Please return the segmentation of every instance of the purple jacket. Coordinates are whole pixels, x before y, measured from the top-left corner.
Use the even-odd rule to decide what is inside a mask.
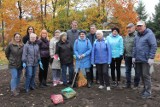
[[[41,39],[37,41],[38,45],[39,45],[40,53],[41,58],[49,57],[49,40],[42,38]]]

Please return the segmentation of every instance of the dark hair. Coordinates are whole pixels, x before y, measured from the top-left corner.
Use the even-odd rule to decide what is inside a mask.
[[[112,33],[115,29],[118,33],[120,32],[119,28],[115,27],[111,29]]]
[[[29,36],[29,31],[28,33],[30,27],[31,28],[33,29],[33,33],[35,33],[35,30],[33,26],[28,26],[26,34]]]
[[[82,32],[83,33],[86,35],[87,34],[85,30],[81,30],[79,33],[79,36]]]

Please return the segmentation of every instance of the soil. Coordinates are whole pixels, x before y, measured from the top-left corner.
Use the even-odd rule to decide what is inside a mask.
[[[60,107],[160,107],[160,83],[155,80],[151,81],[153,82],[152,87],[152,98],[150,99],[142,99],[140,95],[141,90],[142,86],[138,89],[137,90],[129,89],[125,89],[111,88],[111,91],[106,91],[106,89],[102,90],[98,89],[98,84],[94,84],[91,88],[84,87],[80,88],[75,88],[76,93],[77,91],[77,95],[75,98],[69,99],[65,99],[63,104],[55,105],[51,102],[50,97],[52,94],[56,94],[60,93],[61,89],[66,88],[62,85],[55,87],[53,87],[51,81],[51,73],[49,70],[48,82],[49,86],[45,88],[39,88],[37,84],[37,89],[32,91],[27,94],[24,89],[24,78],[21,79],[20,88],[21,91],[19,96],[15,97],[11,96],[9,85],[10,83],[10,74],[8,70],[0,70],[0,107],[55,107],[53,106]],[[36,76],[37,83],[38,85],[38,80]]]

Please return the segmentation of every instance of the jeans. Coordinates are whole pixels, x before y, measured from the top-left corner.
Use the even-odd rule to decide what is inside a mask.
[[[127,80],[126,84],[128,85],[131,85],[131,77],[132,63],[132,57],[125,57],[125,63],[126,73],[125,71],[126,75],[126,82]]]
[[[104,87],[104,82],[106,86],[110,86],[109,80],[109,76],[108,72],[109,66],[108,64],[96,64],[96,65],[98,72],[99,79],[100,83],[100,85],[103,85]]]
[[[63,64],[61,65],[62,69],[62,76],[63,84],[67,84],[67,78],[66,74],[67,70],[67,67],[69,67],[69,82],[72,82],[73,78],[73,74],[74,70],[73,67],[73,63],[68,63],[70,64]]]
[[[26,76],[25,89],[28,90],[31,88],[35,88],[35,78],[37,67],[38,66],[27,66],[26,69]]]
[[[22,73],[22,68],[11,68],[10,70],[11,76],[11,80],[10,84],[11,88],[11,91],[13,91],[19,86],[21,73]]]
[[[61,70],[59,69],[52,69],[53,75],[53,81],[59,81],[60,79],[61,74]]]

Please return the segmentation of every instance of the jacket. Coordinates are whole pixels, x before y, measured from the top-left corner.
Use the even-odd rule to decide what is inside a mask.
[[[93,47],[93,45],[96,39],[96,34],[91,34],[90,32],[87,36],[87,37],[90,41]]]
[[[143,33],[143,34],[138,33],[136,37],[135,36],[133,51],[133,58],[137,59],[136,60],[136,62],[142,62],[147,63],[148,61],[148,59],[154,59],[156,52],[157,48],[157,44],[156,39],[154,34],[151,30],[147,28]]]
[[[64,42],[60,40],[57,44],[56,47],[56,55],[57,53],[60,59],[60,63],[63,65],[64,64],[68,64],[73,63],[73,49],[71,45],[68,41]]]
[[[120,35],[114,36],[113,37],[112,32],[108,37],[107,35],[107,40],[111,46],[112,56],[112,58],[119,58],[122,54],[123,56],[124,48],[123,43],[123,39]]]
[[[52,59],[55,54],[56,52],[56,43],[60,40],[58,40],[53,37],[50,41],[50,46],[49,44],[50,52],[50,56]],[[60,61],[59,60],[55,60],[53,59],[53,61],[51,65],[52,69],[61,69],[60,66]]]
[[[86,68],[90,68],[91,66],[91,56],[92,46],[90,40],[87,38],[83,39],[83,40],[79,37],[74,43],[74,53],[76,57],[76,68],[78,69],[79,68],[83,68],[81,69]],[[83,54],[84,56],[84,58],[83,59],[79,59],[79,56]]]
[[[104,63],[110,64],[111,62],[112,57],[111,54],[111,47],[108,41],[103,38],[102,40],[97,40],[95,41],[93,46],[92,51],[91,63],[94,64],[106,64]]]
[[[49,58],[49,40],[42,38],[39,40],[37,40],[37,44],[39,45],[40,53],[41,58]]]
[[[38,44],[35,42],[36,43],[32,43],[29,41],[24,45],[22,57],[22,61],[28,65],[26,66],[37,66],[39,61],[41,60],[40,57],[40,52]]]
[[[26,44],[29,39],[29,35],[25,35],[23,38],[23,43]]]
[[[73,29],[67,31],[67,38],[73,48],[75,40],[78,39],[79,33],[81,31],[77,30],[71,30]]]
[[[132,57],[133,48],[134,44],[134,39],[137,34],[136,30],[135,32],[134,32],[130,34],[125,37],[124,38],[124,55],[128,57]]]
[[[11,68],[18,68],[22,67],[22,62],[21,58],[22,60],[23,46],[19,46],[15,44],[11,43],[10,42],[5,51],[5,54],[8,60],[9,60],[9,64],[8,67]]]

